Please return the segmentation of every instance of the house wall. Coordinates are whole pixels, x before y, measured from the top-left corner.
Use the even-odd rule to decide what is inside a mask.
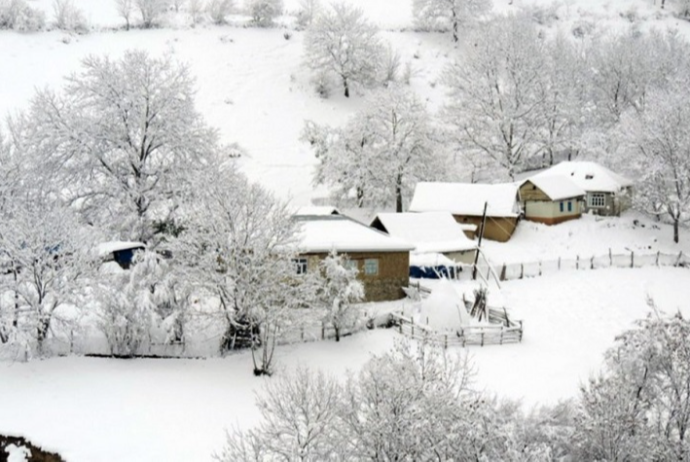
[[[484,238],[501,242],[505,242],[508,241],[514,232],[517,225],[517,217],[487,217],[486,224],[486,228],[484,231]],[[477,225],[477,237],[481,228],[482,216],[453,215],[458,223],[471,223]]]
[[[365,292],[365,301],[383,301],[396,300],[406,297],[402,287],[407,287],[409,283],[409,252],[356,252],[352,253],[345,253],[351,260],[356,262],[359,272],[357,278],[363,282]],[[320,262],[327,257],[328,253],[313,253],[303,255],[307,260],[307,272],[319,271]],[[364,263],[365,259],[378,259],[378,275],[366,275],[364,269]]]
[[[525,202],[525,219],[532,221],[539,222],[551,225],[578,218],[582,215],[582,202],[576,198],[572,198],[561,201],[542,201],[530,200]],[[568,212],[568,202],[572,203],[572,211]],[[564,203],[563,212],[560,211],[560,203]]]
[[[526,181],[519,189],[519,193],[521,201],[525,202],[530,201],[552,201],[544,192],[529,181]]]

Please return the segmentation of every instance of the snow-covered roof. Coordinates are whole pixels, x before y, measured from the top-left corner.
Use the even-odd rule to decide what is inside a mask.
[[[460,183],[426,182],[419,182],[416,187],[413,198],[409,208],[410,212],[431,212],[442,211],[449,212],[455,215],[482,216],[485,203],[488,203],[487,216],[492,217],[514,217],[518,216],[520,209],[517,199],[518,183],[492,184]]]
[[[108,242],[102,243],[97,246],[97,251],[100,256],[104,256],[111,253],[124,250],[131,249],[145,248],[145,244],[141,242],[131,241],[112,241]]]
[[[298,248],[302,253],[328,252],[334,249],[339,252],[390,252],[411,251],[415,246],[404,240],[393,237],[343,216],[338,215],[316,216],[297,216],[295,219],[300,225]]]
[[[332,206],[303,206],[296,209],[294,216],[307,216],[314,215],[312,216],[336,215],[340,215],[338,209]]]
[[[476,248],[476,244],[467,238],[460,226],[449,212],[427,212],[425,213],[379,213],[371,223],[372,227],[381,228],[390,235],[412,243],[416,246],[416,251],[425,252],[445,252],[469,250]]]
[[[427,253],[421,253],[415,252],[410,254],[410,266],[425,267],[447,266],[452,267],[458,266],[458,263],[447,257],[441,253],[435,253],[431,252]]]
[[[619,192],[622,188],[633,185],[632,181],[594,162],[588,161],[564,161],[530,178],[531,179],[558,176],[567,177],[580,188],[587,192]]]
[[[585,196],[587,192],[568,177],[560,175],[555,175],[553,176],[537,176],[527,179],[522,183],[530,182],[546,194],[552,201],[556,201],[564,199]]]

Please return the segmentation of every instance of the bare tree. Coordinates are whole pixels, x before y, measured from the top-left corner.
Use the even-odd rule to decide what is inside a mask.
[[[459,41],[460,27],[469,25],[488,12],[492,10],[492,4],[491,0],[413,0],[413,11],[416,26],[422,30],[439,31],[444,31],[451,30],[454,43]]]
[[[134,0],[137,9],[138,9],[142,19],[142,26],[145,28],[150,28],[155,26],[163,14],[167,11],[169,4],[169,0]]]
[[[125,20],[126,24],[126,29],[129,30],[131,26],[131,17],[134,7],[134,0],[115,0],[118,14]]]
[[[207,5],[206,8],[211,19],[215,24],[220,25],[225,23],[226,16],[230,14],[234,5],[232,0],[210,0]]]

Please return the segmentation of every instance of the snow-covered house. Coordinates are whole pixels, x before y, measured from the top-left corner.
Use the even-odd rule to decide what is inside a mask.
[[[304,206],[297,208],[294,214],[296,216],[317,216],[340,215],[341,213],[336,207],[324,205],[319,206]]]
[[[113,261],[124,269],[129,269],[134,258],[135,252],[145,249],[145,244],[141,242],[112,241],[99,244],[97,248],[97,252],[100,258],[105,262]]]
[[[402,288],[408,286],[410,253],[415,247],[404,240],[393,237],[341,215],[303,215],[292,218],[299,224],[298,241],[300,256],[296,262],[298,272],[318,271],[320,262],[333,250],[348,256],[352,265],[357,265],[359,279],[364,283],[366,301],[381,301],[401,299],[405,296]]]
[[[518,197],[518,185],[514,183],[495,184],[420,182],[416,187],[409,209],[410,212],[450,212],[458,223],[476,225],[479,233],[485,204],[487,204],[487,218],[483,236],[488,239],[504,242],[509,240],[515,229],[521,212]]]
[[[552,225],[580,217],[583,209],[586,192],[567,177],[559,176],[538,176],[524,181],[519,188],[520,198],[523,207],[525,219]]]
[[[449,212],[428,212],[424,213],[379,213],[370,224],[371,227],[411,243],[415,246],[412,259],[421,254],[441,254],[456,263],[473,264],[476,252],[476,243],[467,238],[461,227]]]
[[[586,193],[586,199],[584,205],[584,211],[598,215],[617,216],[632,205],[632,181],[594,162],[586,161],[566,161],[558,164],[533,176],[529,180],[547,177],[559,176],[568,178]]]

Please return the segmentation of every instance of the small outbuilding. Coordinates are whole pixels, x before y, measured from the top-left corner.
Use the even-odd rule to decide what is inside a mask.
[[[427,212],[425,213],[379,213],[371,222],[370,226],[383,232],[411,243],[415,246],[414,254],[441,254],[446,257],[452,262],[470,264],[474,262],[477,246],[475,242],[467,238],[460,224],[458,224],[449,212]]]
[[[319,271],[320,263],[333,250],[346,255],[354,266],[358,269],[358,277],[363,283],[365,291],[365,301],[384,301],[402,299],[405,295],[403,288],[409,286],[410,251],[414,249],[414,245],[374,229],[342,215],[303,215],[292,218],[299,224],[298,240],[299,256],[296,262],[297,273]]]
[[[632,203],[633,185],[632,181],[594,162],[586,161],[566,161],[558,164],[533,176],[530,180],[548,177],[562,177],[567,178],[580,188],[586,192],[583,211],[597,215],[614,216],[619,216],[621,212],[631,207]]]
[[[409,209],[410,212],[449,212],[458,223],[477,226],[477,236],[480,232],[485,203],[487,204],[486,217],[486,224],[483,234],[484,238],[502,242],[508,241],[514,232],[521,212],[518,196],[518,187],[517,183],[491,184],[427,182],[421,182],[417,184]]]
[[[582,213],[586,192],[567,177],[557,176],[543,176],[532,178],[524,181],[519,188],[520,198],[523,207],[525,219],[550,225],[560,223],[565,221],[579,218]]]
[[[115,262],[123,269],[129,269],[133,261],[136,252],[145,250],[146,247],[144,243],[140,242],[120,241],[112,241],[99,244],[97,250],[99,257],[105,262]]]

